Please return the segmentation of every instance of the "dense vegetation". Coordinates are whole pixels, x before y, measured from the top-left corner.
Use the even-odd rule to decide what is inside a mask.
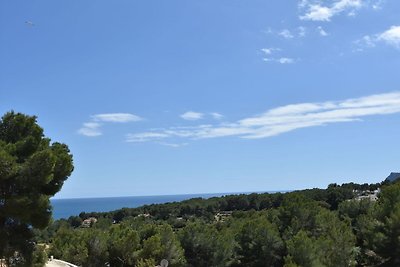
[[[37,242],[50,244],[49,254],[82,266],[154,266],[162,259],[167,259],[171,266],[291,266],[317,267],[364,266],[400,266],[400,183],[386,184],[359,185],[351,183],[340,185],[332,184],[326,189],[312,189],[287,193],[238,195],[232,195],[218,198],[202,199],[198,198],[176,203],[149,205],[132,209],[125,208],[117,211],[102,213],[82,213],[78,216],[56,221],[44,231],[37,232]],[[381,187],[378,200],[362,199],[356,197],[373,191]],[[99,220],[87,228],[82,228],[82,221],[93,216]]]
[[[68,148],[65,144],[54,142],[44,136],[42,128],[38,125],[34,116],[28,116],[20,113],[8,112],[0,119],[0,266],[4,261],[9,266],[42,266],[45,258],[43,253],[33,243],[32,228],[43,229],[49,225],[51,218],[51,207],[49,199],[60,190],[64,182],[73,170],[72,157]]]

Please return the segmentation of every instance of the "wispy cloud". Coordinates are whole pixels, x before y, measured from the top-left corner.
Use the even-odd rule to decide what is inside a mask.
[[[83,123],[82,127],[78,130],[78,133],[85,136],[90,137],[94,137],[102,135],[101,127],[106,123],[125,123],[138,121],[142,120],[142,118],[136,115],[129,113],[105,113],[103,114],[98,114],[90,116],[91,117],[91,121]]]
[[[247,139],[257,139],[275,136],[303,128],[321,126],[335,123],[344,122],[361,121],[363,117],[375,115],[382,115],[400,113],[400,92],[373,95],[340,101],[332,101],[317,103],[301,103],[282,106],[268,110],[262,114],[242,119],[232,123],[222,123],[215,125],[201,125],[190,127],[173,127],[156,131],[151,131],[140,133],[134,133],[127,135],[126,141],[131,142],[142,142],[151,141],[162,142],[173,139],[195,140],[199,139],[223,137],[234,136]]]
[[[127,113],[107,113],[105,114],[100,114],[92,115],[91,117],[94,121],[111,122],[123,123],[130,122],[139,121],[143,119],[138,116],[133,114]]]
[[[317,29],[317,30],[320,35],[326,37],[324,36],[328,36],[328,33],[324,30],[322,26],[318,26]]]
[[[144,133],[132,134],[127,134],[126,137],[126,141],[129,142],[144,142],[156,140],[161,140],[170,136],[169,134],[160,132],[142,132]]]
[[[221,114],[216,112],[213,112],[209,114],[214,118],[214,119],[219,120],[225,117]]]
[[[172,143],[162,142],[157,143],[164,146],[166,146],[174,148],[179,148],[185,146],[189,145],[187,144],[189,143]]]
[[[276,48],[270,47],[272,48],[262,48],[261,51],[266,55],[270,55],[275,52],[277,51],[281,51],[281,50],[280,48]]]
[[[372,1],[371,6],[374,10],[380,10],[382,9],[384,4],[386,0],[374,0],[376,1]]]
[[[283,64],[291,64],[296,62],[297,61],[293,58],[287,57],[279,57],[273,56],[277,53],[280,54],[278,53],[282,50],[278,48],[264,48],[260,50],[264,53],[263,61],[268,62],[273,62]]]
[[[360,39],[353,42],[355,46],[355,49],[352,51],[360,52],[364,51],[367,48],[371,48],[376,46],[376,41],[375,37],[372,37],[368,35],[364,36]]]
[[[329,35],[327,31],[321,26],[315,27],[317,28],[313,27],[298,26],[298,27],[290,29],[273,30],[272,28],[268,28],[268,30],[264,32],[283,38],[282,37],[288,40],[297,40],[300,38],[305,38],[307,35],[312,34],[315,29],[318,34],[322,36],[326,36]],[[262,50],[266,55],[271,54],[278,51],[281,51],[281,49],[273,48],[263,48]]]
[[[398,49],[400,49],[400,26],[393,26],[391,27],[385,31],[377,34],[371,35],[366,35],[362,37],[362,38],[354,42],[358,48],[357,51],[361,51],[365,49],[363,48],[368,48],[375,47],[377,43],[382,42],[394,47]]]
[[[190,111],[186,112],[180,115],[181,118],[185,120],[193,120],[191,121],[203,119],[204,115],[203,113],[197,112]]]
[[[333,1],[331,5],[322,5],[320,1],[311,0],[305,1],[303,0],[299,2],[299,7],[301,10],[305,10],[305,14],[301,15],[300,18],[301,20],[322,21],[330,21],[333,16],[346,12],[350,15],[355,15],[356,10],[357,10],[364,6],[366,1],[364,0],[341,0]]]
[[[297,61],[293,58],[283,57],[279,57],[281,58],[264,58],[262,59],[266,62],[273,62],[281,64],[292,64],[296,62]]]
[[[290,39],[294,38],[294,35],[292,34],[290,30],[286,29],[285,29],[278,33],[280,36],[286,39]]]
[[[83,123],[83,125],[78,131],[79,134],[90,137],[93,137],[102,135],[101,128],[100,130],[101,125],[100,123],[94,122],[86,122],[88,123]]]
[[[281,64],[293,64],[295,61],[295,59],[286,57],[282,57],[278,59],[277,58],[277,62],[279,62]]]
[[[290,28],[280,29],[274,29],[270,27],[267,30],[263,31],[267,34],[272,35],[283,38],[288,40],[292,39],[301,38],[305,37],[307,34],[307,28],[303,26],[297,26],[299,27],[288,29]]]

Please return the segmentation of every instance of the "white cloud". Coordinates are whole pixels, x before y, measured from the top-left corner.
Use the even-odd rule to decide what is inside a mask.
[[[339,14],[343,12],[348,12],[348,14],[355,14],[355,11],[361,8],[365,4],[365,0],[338,0],[333,2],[330,6],[325,6],[320,4],[320,1],[301,1],[299,5],[299,9],[306,9],[306,13],[300,16],[300,20],[323,21],[330,21],[332,17]]]
[[[290,29],[286,29],[274,30],[271,28],[269,28],[265,31],[264,32],[268,34],[271,34],[279,36],[284,38],[287,39],[302,38],[306,36],[307,34],[307,28],[303,26],[298,26],[298,27]],[[269,51],[272,52],[273,52],[273,50]],[[268,49],[266,52],[268,53]]]
[[[237,121],[233,123],[222,123],[218,125],[201,125],[190,127],[173,127],[150,132],[131,134],[127,136],[127,142],[138,142],[167,140],[171,138],[177,139],[188,139],[192,140],[210,138],[234,136],[247,139],[256,139],[265,138],[278,135],[299,129],[326,125],[335,123],[344,122],[361,121],[363,117],[377,115],[382,115],[400,113],[400,92],[394,92],[383,94],[373,95],[340,101],[332,101],[317,103],[302,103],[283,106],[271,109],[259,115],[246,118]]]
[[[133,114],[127,113],[107,113],[105,114],[99,114],[93,115],[91,116],[94,121],[111,122],[123,123],[130,122],[139,121],[143,119],[138,116]]]
[[[295,59],[287,57],[275,57],[272,55],[276,53],[274,52],[279,52],[282,50],[278,48],[264,48],[260,50],[265,53],[265,57],[263,57],[263,61],[268,62],[273,62],[283,64],[290,64],[295,63]]]
[[[281,51],[281,49],[279,48],[262,48],[261,51],[266,55],[270,55],[274,53],[274,52]]]
[[[158,142],[158,144],[174,148],[179,148],[185,146],[189,145],[187,144],[189,143],[172,143],[162,142]]]
[[[286,39],[290,39],[294,38],[294,35],[289,31],[291,30],[286,29],[282,30],[280,33],[279,31],[279,35]]]
[[[329,21],[333,14],[330,8],[319,6],[321,5],[316,4],[309,7],[309,11],[305,15],[300,17],[300,19],[305,20],[324,21]]]
[[[377,43],[382,42],[394,47],[400,49],[400,26],[391,26],[389,29],[381,33],[373,35],[366,35],[361,38],[361,39],[354,42],[357,47],[356,51],[363,51],[364,48],[368,48],[375,47]]]
[[[354,43],[356,47],[353,51],[360,52],[364,51],[365,48],[371,48],[376,46],[376,38],[368,35],[364,36],[361,39],[354,41]]]
[[[301,9],[305,8],[308,4],[309,6],[309,0],[300,0],[298,4],[298,8]]]
[[[377,36],[377,40],[379,41],[383,41],[390,45],[391,45],[397,48],[400,48],[400,26],[392,26],[391,28],[382,33]]]
[[[319,27],[318,25],[317,30],[321,36],[328,36],[328,34],[320,25]]]
[[[191,121],[203,119],[204,115],[203,113],[190,111],[184,113],[179,116],[185,120],[193,120]]]
[[[271,57],[271,58],[266,57],[262,59],[264,60],[262,61],[269,62],[273,62],[281,64],[292,64],[296,62],[296,60],[292,58],[286,57],[275,58]]]
[[[270,48],[262,48],[261,51],[265,53],[267,55],[271,54],[272,53],[272,49]]]
[[[372,38],[369,36],[364,36],[362,39],[365,44],[369,47],[374,47],[376,46],[374,38]]]
[[[78,131],[79,134],[90,137],[94,137],[102,135],[102,133],[100,129],[101,124],[96,122],[86,122],[88,123],[83,123],[83,125]]]
[[[126,137],[126,141],[129,142],[144,142],[154,140],[158,140],[163,139],[168,137],[170,136],[166,133],[150,132],[142,132],[144,133],[134,134],[127,134]]]
[[[291,58],[284,57],[280,58],[276,61],[279,62],[281,64],[292,64],[296,61],[292,58]]]
[[[214,119],[219,120],[223,118],[224,116],[222,114],[215,112],[213,112],[209,114],[214,118]]]
[[[309,0],[300,0],[298,4],[298,8],[300,9],[305,8],[308,4],[309,6]]]
[[[372,4],[372,8],[375,10],[381,10],[383,5],[385,1],[386,0],[378,0],[373,3]]]
[[[89,122],[83,123],[83,125],[78,131],[79,134],[89,137],[94,137],[102,135],[101,127],[106,123],[125,123],[138,121],[142,120],[142,118],[136,115],[128,113],[105,113],[103,114],[98,114],[90,116],[91,117],[91,121]]]

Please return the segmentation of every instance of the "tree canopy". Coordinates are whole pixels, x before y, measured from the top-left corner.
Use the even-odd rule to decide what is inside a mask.
[[[51,204],[49,199],[59,191],[73,170],[73,160],[67,145],[56,142],[52,143],[50,139],[45,137],[42,129],[37,123],[36,117],[8,111],[0,120],[0,258],[5,258],[9,266],[29,266],[33,260],[32,253],[35,249],[32,240],[32,228],[43,229],[49,224],[52,212]]]
[[[171,266],[199,267],[206,266],[220,267],[259,266],[294,267],[378,266],[383,267],[399,266],[400,184],[359,184],[350,183],[341,185],[333,184],[326,189],[310,189],[285,193],[241,194],[205,199],[197,198],[180,202],[149,205],[136,208],[124,208],[116,211],[97,213],[84,213],[56,221],[45,230],[37,232],[36,240],[50,244],[49,252],[56,257],[84,266],[149,267],[153,267],[162,259],[167,259]],[[97,218],[97,222],[89,227],[82,227],[82,220],[92,217]],[[377,200],[368,198],[358,198],[366,194],[377,194]]]

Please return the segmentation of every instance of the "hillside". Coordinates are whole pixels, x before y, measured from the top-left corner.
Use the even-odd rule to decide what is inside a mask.
[[[391,184],[386,182],[381,184],[330,184],[327,189],[311,189],[285,193],[266,194],[233,195],[208,199],[193,199],[180,202],[145,206],[132,209],[127,208],[105,213],[82,213],[67,220],[58,220],[45,230],[37,233],[36,241],[49,244],[48,254],[81,266],[122,266],[153,267],[163,259],[167,259],[171,266],[230,266],[234,267],[251,266],[399,266],[400,260],[397,226],[400,221],[400,183]],[[377,198],[359,198],[377,193]]]
[[[386,179],[386,181],[392,182],[400,178],[400,173],[394,172],[392,172]]]

